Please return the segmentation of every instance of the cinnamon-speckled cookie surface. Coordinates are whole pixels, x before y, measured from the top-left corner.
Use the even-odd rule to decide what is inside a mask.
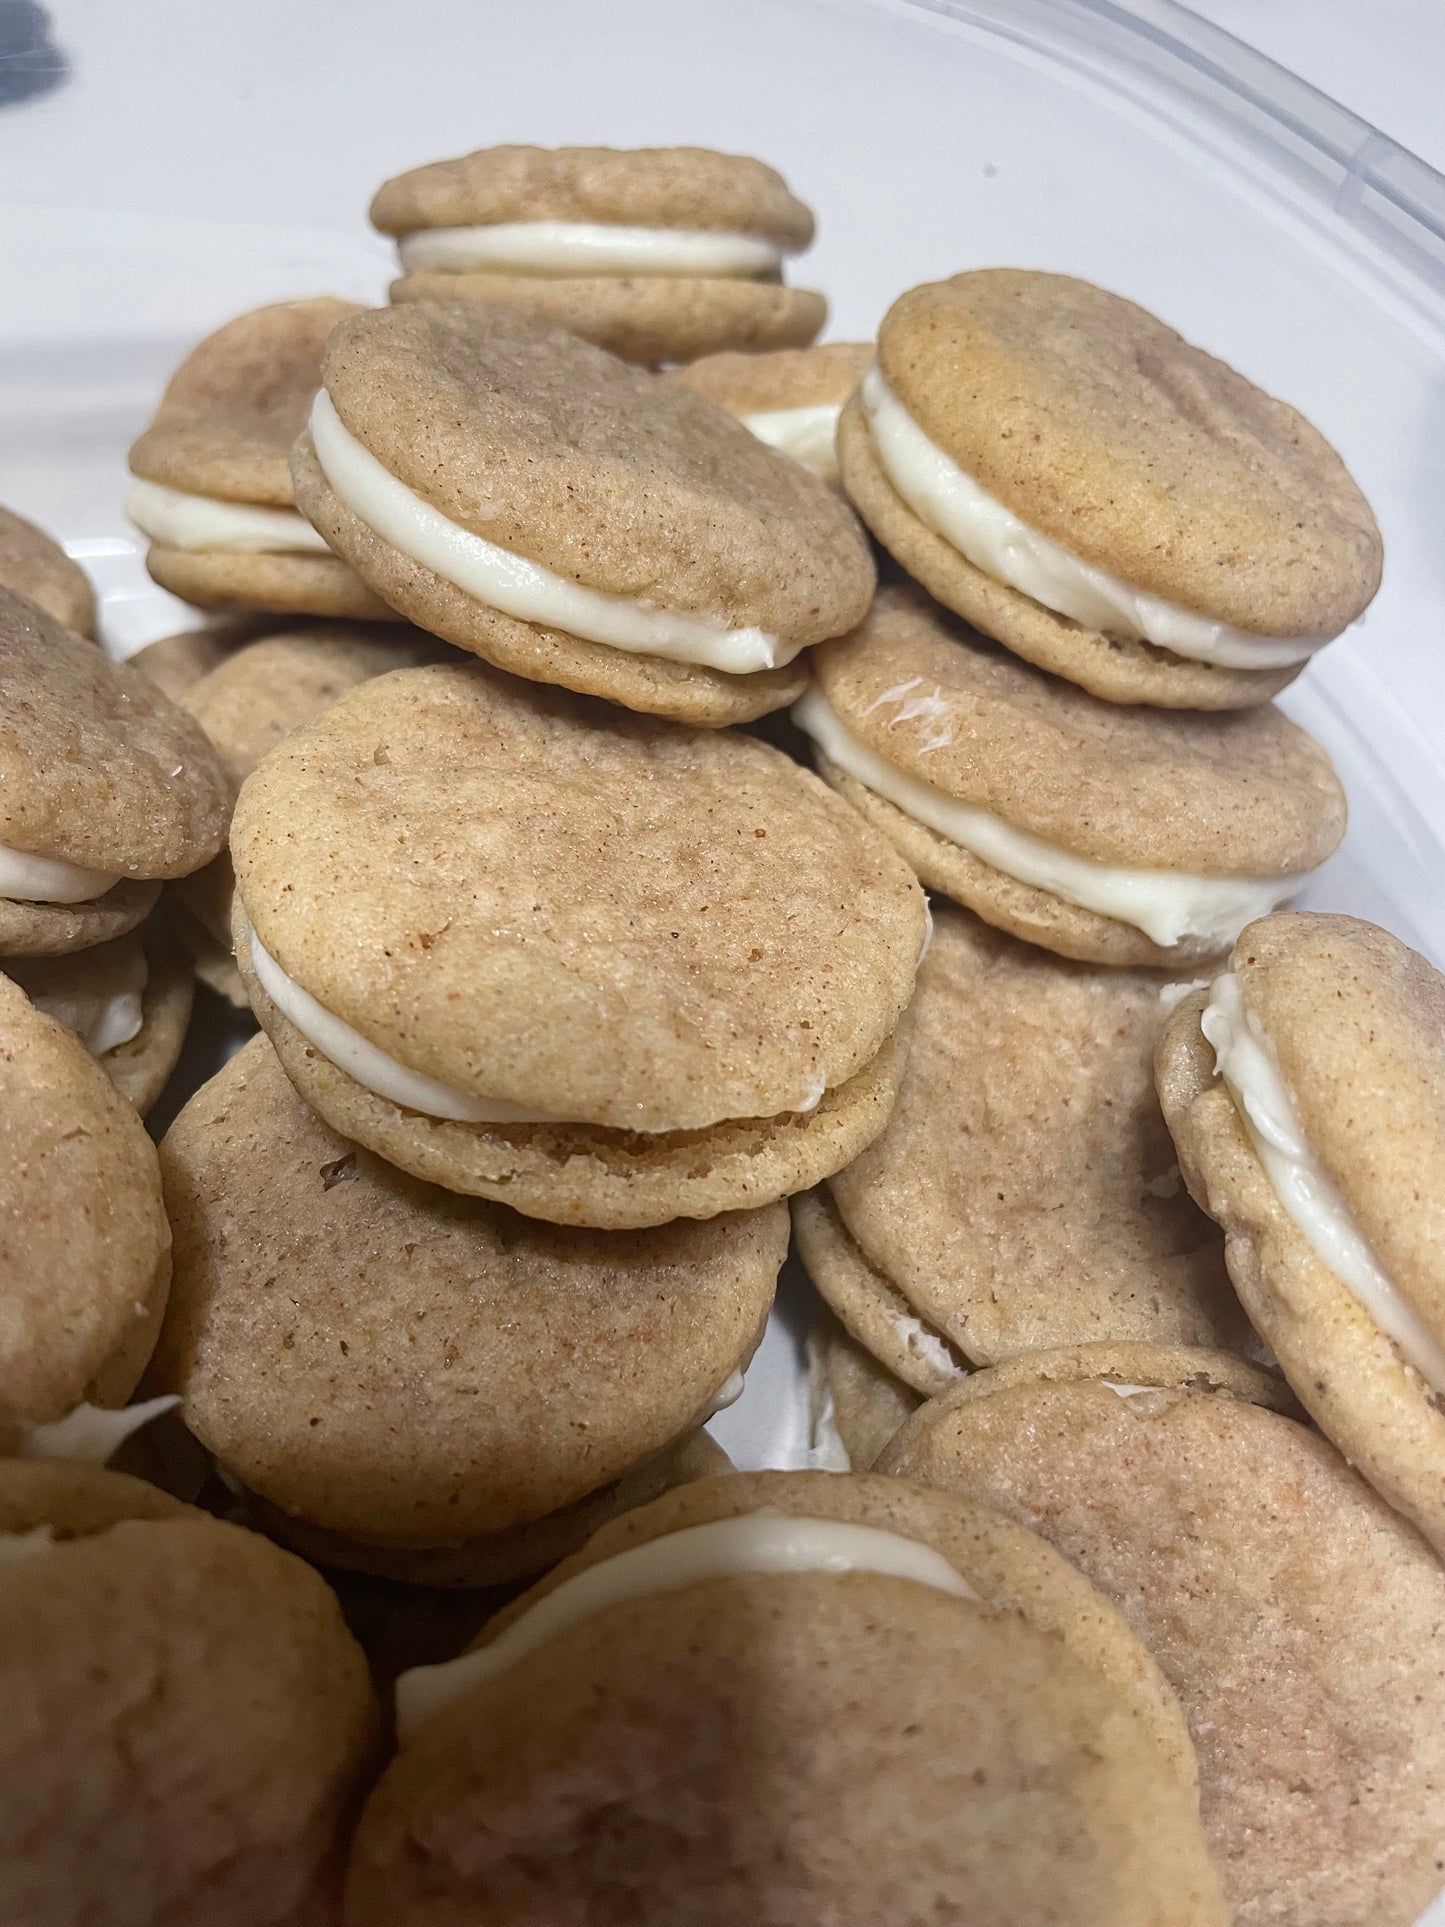
[[[55,620],[74,631],[94,640],[96,627],[96,609],[93,589],[83,569],[67,555],[61,544],[36,525],[9,508],[0,506],[0,582],[6,589],[29,598]]]

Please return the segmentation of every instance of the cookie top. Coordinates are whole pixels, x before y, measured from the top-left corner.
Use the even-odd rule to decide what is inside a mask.
[[[143,670],[172,701],[178,702],[188,689],[219,665],[236,648],[260,633],[256,618],[234,618],[210,622],[205,626],[168,635],[144,646],[126,659],[136,667]]]
[[[717,353],[670,372],[666,378],[698,392],[736,416],[818,406],[841,406],[854,391],[874,356],[872,343],[840,342],[754,354],[731,352]]]
[[[1434,1788],[1445,1765],[1445,1681],[1439,1657],[1445,1575],[1421,1539],[1313,1432],[1254,1401],[1239,1367],[1184,1351],[1154,1368],[1132,1348],[1093,1347],[1069,1357],[1022,1358],[973,1378],[913,1416],[881,1458],[882,1469],[996,1505],[1042,1534],[1120,1607],[1179,1693],[1199,1757],[1202,1816],[1235,1918],[1343,1926],[1363,1918],[1410,1921],[1437,1892],[1445,1830]]]
[[[140,669],[110,662],[100,651],[22,598],[0,589],[0,678],[5,689],[4,715],[0,719],[0,846],[112,874],[151,879],[185,875],[210,859],[223,842],[231,797],[225,775],[200,726],[164,696]]]
[[[916,589],[886,588],[860,627],[813,654],[817,684],[849,732],[894,767],[1066,850],[1107,863],[1206,875],[1288,876],[1317,867],[1339,843],[1347,816],[1344,795],[1325,750],[1272,705],[1217,716],[1109,705],[985,642]]]
[[[1275,914],[1245,928],[1229,964],[1240,980],[1245,1005],[1269,1039],[1307,1141],[1339,1189],[1384,1270],[1436,1329],[1445,1331],[1445,978],[1423,957],[1385,930],[1351,917],[1300,912]]]
[[[247,1486],[308,1521],[359,1537],[420,1545],[448,1543],[537,1519],[612,1481],[695,1425],[759,1340],[789,1236],[785,1206],[633,1233],[598,1233],[524,1220],[505,1207],[426,1186],[331,1132],[296,1096],[265,1037],[253,1038],[187,1105],[161,1144],[161,1163],[176,1244],[172,1296],[154,1368],[158,1383],[183,1394],[186,1424]]]
[[[791,194],[781,174],[760,160],[694,147],[625,150],[602,147],[545,148],[505,144],[419,167],[386,181],[373,198],[368,217],[379,231],[399,236],[416,229],[544,220],[746,233],[771,239],[792,252],[809,246],[814,234],[814,218],[807,206]]]
[[[468,665],[404,670],[361,686],[276,748],[242,787],[231,844],[240,896],[261,944],[312,997],[394,1058],[459,1090],[614,1129],[682,1130],[798,1109],[863,1069],[896,1027],[910,995],[926,917],[922,894],[900,858],[810,773],[751,737],[680,729]]]
[[[19,986],[0,978],[0,1405],[35,1423],[59,1419],[80,1402],[122,1403],[133,1389],[149,1356],[169,1277],[170,1232],[164,1215],[155,1150],[136,1114],[71,1031],[33,1007]]]
[[[0,1458],[0,1533],[22,1535],[45,1529],[54,1540],[63,1541],[98,1534],[127,1519],[199,1518],[194,1509],[145,1480],[98,1466],[58,1460]]]
[[[0,585],[37,603],[44,612],[75,632],[95,638],[96,612],[93,589],[84,571],[66,553],[61,545],[36,525],[9,509],[0,505]]]
[[[345,692],[376,675],[430,661],[448,652],[435,639],[405,624],[311,624],[269,635],[226,654],[181,696],[181,704],[200,724],[219,755],[229,778],[236,786],[293,729],[323,712]]]
[[[866,539],[851,511],[816,477],[768,448],[713,403],[574,337],[496,304],[459,301],[418,304],[357,315],[336,330],[325,357],[324,385],[345,428],[396,478],[457,525],[591,590],[722,620],[731,629],[755,627],[800,647],[839,634],[861,618],[872,595],[874,570]]]
[[[881,1137],[828,1184],[845,1226],[873,1264],[976,1363],[1096,1337],[1245,1346],[1251,1337],[1225,1274],[1222,1238],[1185,1191],[1153,1086],[1152,1052],[1169,1007],[1157,975],[1073,965],[994,931],[962,911],[939,906],[912,1010],[913,1037],[899,1100]]]
[[[129,467],[136,476],[187,492],[229,501],[283,507],[293,505],[288,453],[306,420],[320,378],[323,349],[334,326],[361,310],[359,304],[325,296],[274,304],[243,314],[205,338],[183,361],[169,380],[153,421],[130,450]]]
[[[878,358],[884,378],[922,431],[987,491],[1070,553],[1131,585],[1235,627],[1279,637],[1335,635],[1363,611],[1379,584],[1383,548],[1371,510],[1334,449],[1297,411],[1267,394],[1130,301],[1071,277],[1004,268],[973,271],[913,289],[894,303],[879,329]]]

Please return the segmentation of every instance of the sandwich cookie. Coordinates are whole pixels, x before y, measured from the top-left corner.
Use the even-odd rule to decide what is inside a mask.
[[[921,1923],[957,1916],[980,1926],[1047,1919],[1064,1927],[1214,1927],[1225,1919],[1200,1832],[1192,1760],[1174,1701],[1118,1614],[1039,1540],[987,1509],[879,1479],[765,1472],[703,1482],[620,1519],[498,1617],[458,1661],[402,1675],[397,1692],[400,1751],[369,1800],[353,1848],[344,1909],[348,1927],[402,1926],[440,1917],[538,1922],[612,1915],[641,1923]]]
[[[1381,1494],[1445,1553],[1445,981],[1424,958],[1381,928],[1344,916],[1296,913],[1266,918],[1244,931],[1223,974],[1177,1010],[1160,1043],[1157,1064],[1160,1094],[1190,1189],[1225,1229],[1228,1266],[1245,1308],[1315,1421]]]
[[[75,1035],[33,1005],[18,986],[0,976],[0,1411],[36,1424],[62,1419],[81,1403],[121,1406],[136,1387],[155,1343],[169,1282],[171,1237],[163,1209],[156,1153],[138,1117]]]
[[[266,1522],[327,1562],[430,1583],[492,1585],[522,1577],[574,1548],[614,1509],[709,1461],[672,1449],[742,1390],[742,1374],[763,1332],[789,1235],[785,1207],[616,1235],[538,1224],[501,1206],[424,1185],[331,1131],[300,1101],[265,1038],[254,1038],[188,1103],[162,1143],[161,1162],[175,1248],[172,1300],[152,1372],[156,1384],[182,1395],[184,1421],[227,1471],[267,1503]]]
[[[119,1091],[143,1116],[154,1105],[181,1053],[191,1015],[194,982],[188,957],[164,913],[157,912],[142,928],[86,950],[58,956],[4,959],[3,972],[24,990],[35,1006],[74,1032]]]
[[[96,635],[96,609],[93,588],[83,569],[68,556],[62,546],[37,526],[8,508],[0,506],[0,587],[29,598],[47,614],[67,628],[94,640]]]
[[[57,955],[90,947],[133,929],[155,905],[162,879],[183,876],[209,861],[223,844],[230,803],[227,781],[199,725],[160,693],[141,671],[108,661],[100,651],[22,597],[0,592],[0,957]]]
[[[126,659],[135,667],[140,669],[173,701],[178,703],[187,690],[222,663],[237,647],[264,632],[264,618],[218,618],[200,628],[178,632],[146,645]]]
[[[289,450],[306,419],[319,379],[325,341],[338,322],[359,311],[357,304],[327,297],[269,305],[236,318],[199,343],[171,377],[152,423],[130,450],[129,465],[135,479],[125,511],[149,542],[145,564],[154,581],[185,600],[206,609],[295,612],[325,617],[388,618],[391,613],[328,548],[326,542],[296,509],[288,465]]]
[[[290,1554],[125,1476],[93,1468],[0,1463],[0,1687],[7,1713],[0,1725],[0,1916],[55,1927],[158,1927],[161,1922],[211,1927],[277,1927],[334,1920],[347,1823],[377,1749],[378,1721],[363,1657],[322,1579]]]
[[[795,708],[793,717],[817,744],[820,773],[900,848],[922,880],[1013,935],[1079,961],[1180,970],[1225,953],[1245,924],[1298,893],[1344,835],[1345,797],[1326,752],[1272,705],[1226,716],[1163,714],[1107,704],[992,647],[913,589],[882,591],[868,618],[853,634],[814,654],[815,685]]]
[[[1203,1822],[1236,1927],[1408,1927],[1441,1887],[1445,1824],[1440,1794],[1445,1767],[1445,1575],[1425,1543],[1356,1476],[1328,1443],[1283,1413],[1284,1384],[1224,1354],[1136,1345],[1097,1345],[1009,1360],[919,1410],[881,1457],[880,1469],[995,1506],[1044,1536],[1121,1609],[1179,1694],[1198,1754]]]
[[[802,349],[784,349],[762,354],[722,353],[678,369],[669,377],[700,393],[740,420],[755,436],[813,470],[822,480],[836,486],[839,474],[835,442],[839,416],[872,361],[874,347],[868,343],[830,343]]]
[[[993,268],[918,287],[897,300],[880,327],[876,362],[840,421],[839,456],[846,490],[880,541],[937,599],[1019,655],[1113,703],[1216,710],[1261,704],[1291,681],[1321,647],[1360,617],[1379,585],[1383,547],[1371,510],[1331,445],[1299,415],[1129,301],[1070,277]]]
[[[923,1401],[922,1395],[886,1369],[830,1312],[823,1310],[807,1338],[810,1409],[810,1463],[825,1471],[868,1470],[905,1420]]]
[[[456,302],[361,314],[338,329],[327,350],[323,385],[292,459],[298,502],[331,544],[381,596],[417,624],[508,671],[705,727],[744,721],[792,701],[805,685],[804,649],[853,626],[869,607],[875,576],[866,538],[850,510],[801,466],[781,458],[705,399],[508,310]]]
[[[1153,1052],[1169,1011],[1188,985],[1165,985],[1152,973],[1102,970],[1063,961],[992,930],[961,910],[940,906],[912,1008],[909,1060],[888,1126],[866,1151],[795,1208],[801,1253],[820,1291],[851,1332],[895,1376],[927,1397],[946,1391],[967,1364],[992,1364],[1016,1354],[1105,1339],[1259,1349],[1225,1270],[1223,1240],[1186,1191],[1153,1085]]]
[[[803,346],[814,339],[827,317],[823,295],[782,285],[784,260],[811,245],[814,217],[774,169],[755,159],[692,148],[629,150],[501,146],[417,168],[383,183],[370,207],[374,227],[397,238],[402,275],[390,288],[392,302],[468,300],[509,305],[638,363],[685,362],[723,350],[768,350]]]
[[[679,729],[467,664],[400,671],[360,686],[274,749],[241,789],[231,843],[237,882],[237,960],[255,1011],[301,1095],[337,1131],[418,1176],[555,1222],[623,1229],[763,1205],[818,1181],[854,1157],[885,1123],[903,1066],[903,1021],[926,928],[924,897],[900,857],[807,771],[748,736]]]

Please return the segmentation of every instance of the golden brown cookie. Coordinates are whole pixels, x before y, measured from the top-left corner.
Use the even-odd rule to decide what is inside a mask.
[[[844,414],[838,445],[846,489],[880,540],[937,599],[1021,656],[1111,702],[1224,710],[1263,702],[1297,675],[1312,652],[1359,617],[1379,586],[1382,546],[1372,513],[1337,454],[1308,421],[1129,301],[1068,276],[989,268],[914,288],[893,304],[879,331],[877,364]]]
[[[1294,894],[1340,842],[1347,817],[1344,795],[1325,750],[1271,705],[1224,716],[1174,714],[1108,704],[995,648],[912,587],[885,588],[862,626],[813,655],[815,684],[793,716],[815,740],[823,775],[900,849],[926,884],[951,896],[998,928],[1067,957],[1104,964],[1184,970],[1224,952],[1246,922]]]
[[[83,569],[68,556],[62,546],[38,526],[8,508],[0,507],[0,585],[35,602],[45,613],[69,629],[94,640],[96,633],[96,609],[93,589]]]
[[[421,1922],[441,1903],[458,1918],[542,1921],[589,1914],[604,1894],[631,1920],[648,1923],[921,1923],[955,1917],[986,1927],[1047,1918],[1064,1927],[1215,1927],[1224,1917],[1198,1828],[1192,1761],[1172,1698],[1117,1614],[1040,1541],[987,1510],[876,1478],[766,1473],[702,1482],[623,1517],[497,1618],[454,1665],[404,1676],[397,1687],[402,1750],[369,1802],[356,1841],[347,1889],[347,1927]]]
[[[824,1309],[809,1333],[807,1343],[810,1403],[811,1462],[826,1470],[869,1470],[901,1425],[923,1401],[922,1395],[886,1369],[870,1351],[853,1339],[840,1320]]]
[[[1180,1695],[1198,1753],[1204,1824],[1237,1927],[1408,1927],[1441,1887],[1445,1831],[1438,1791],[1445,1768],[1445,1575],[1423,1541],[1356,1476],[1328,1443],[1278,1411],[1283,1387],[1226,1355],[1154,1347],[1101,1345],[1016,1360],[975,1376],[907,1421],[879,1468],[996,1506],[1043,1535],[1121,1609]]]
[[[1159,1090],[1191,1191],[1225,1229],[1228,1266],[1245,1307],[1313,1419],[1383,1496],[1445,1552],[1445,1022],[1445,980],[1424,958],[1375,925],[1343,916],[1291,912],[1264,919],[1244,931],[1221,978],[1177,1010],[1158,1047]]]
[[[171,377],[152,423],[130,450],[130,468],[136,479],[126,511],[150,541],[146,568],[161,586],[204,609],[292,612],[324,617],[386,619],[392,614],[327,548],[325,542],[295,509],[287,457],[317,389],[325,340],[339,321],[360,311],[357,304],[326,296],[276,304],[241,315],[201,341]]]
[[[432,1182],[509,1203],[530,1215],[620,1229],[765,1204],[841,1166],[883,1126],[903,1061],[899,1031],[924,933],[923,896],[897,856],[805,770],[748,737],[682,730],[465,664],[404,671],[364,684],[276,748],[243,786],[231,845],[242,909],[237,956],[255,1007],[294,1083],[335,1129]]]
[[[784,349],[758,355],[727,351],[674,370],[670,377],[712,400],[743,422],[755,436],[805,464],[831,485],[840,480],[835,443],[839,415],[873,358],[872,343],[828,343],[802,349]]]
[[[812,342],[827,316],[822,295],[781,285],[783,260],[811,244],[814,218],[775,170],[752,158],[686,147],[634,150],[500,146],[414,169],[384,183],[370,206],[372,225],[398,239],[403,275],[390,289],[393,302],[465,299],[508,304],[632,360],[649,364],[690,361],[719,351],[789,349]]]
[[[222,845],[231,800],[226,779],[200,727],[166,698],[139,670],[116,663],[23,598],[0,589],[0,682],[5,692],[0,724],[0,956],[54,955],[91,946],[132,929],[155,903],[160,879],[185,875],[208,861]]]

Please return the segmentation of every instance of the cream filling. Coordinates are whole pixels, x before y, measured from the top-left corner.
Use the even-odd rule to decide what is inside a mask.
[[[891,1319],[899,1338],[907,1351],[919,1359],[934,1372],[947,1378],[960,1379],[969,1375],[967,1366],[961,1364],[955,1351],[948,1341],[915,1315],[893,1312]]]
[[[825,481],[834,483],[840,478],[836,449],[836,432],[842,404],[824,404],[742,414],[739,418],[754,436],[807,467]]]
[[[0,846],[0,897],[14,901],[66,904],[89,902],[106,894],[120,880],[117,875],[86,868],[58,859],[48,858]]]
[[[302,1036],[330,1062],[364,1088],[401,1108],[452,1121],[482,1124],[581,1124],[588,1120],[570,1119],[456,1089],[400,1063],[326,1008],[281,968],[252,930],[248,930],[252,966],[267,996]],[[814,1084],[794,1109],[797,1114],[810,1114],[821,1101],[825,1087]],[[645,1128],[640,1134],[659,1135],[680,1127],[664,1124]],[[640,1129],[623,1124],[598,1128]]]
[[[1238,976],[1231,972],[1216,978],[1200,1024],[1216,1055],[1216,1070],[1231,1095],[1279,1202],[1317,1256],[1341,1282],[1436,1394],[1445,1397],[1445,1347],[1380,1265],[1346,1201],[1307,1141],[1269,1039],[1255,1015],[1246,1009]]]
[[[140,1033],[144,1022],[143,998],[149,975],[145,954],[137,947],[128,961],[122,986],[98,1003],[89,995],[45,986],[47,959],[12,959],[6,965],[6,972],[25,990],[34,1006],[72,1031],[96,1058],[133,1040]]]
[[[539,1646],[616,1604],[680,1590],[706,1580],[749,1574],[874,1572],[907,1579],[973,1601],[980,1597],[936,1549],[886,1530],[834,1520],[789,1516],[770,1509],[689,1527],[629,1549],[579,1572],[543,1596],[490,1643],[445,1664],[405,1671],[396,1682],[397,1735],[404,1744],[426,1719]]]
[[[891,765],[849,732],[816,685],[794,706],[792,717],[835,765],[921,823],[1004,874],[1083,908],[1139,929],[1163,949],[1187,939],[1205,939],[1225,948],[1247,924],[1271,911],[1302,888],[1305,877],[1271,878],[1204,877],[1173,871],[1113,866],[1058,848]]]
[[[129,520],[153,541],[184,551],[232,553],[277,552],[332,553],[323,537],[295,510],[227,501],[189,493],[142,479],[133,485],[124,509]]]
[[[640,599],[607,594],[570,581],[456,524],[395,477],[345,428],[324,388],[314,402],[309,423],[319,465],[335,494],[362,522],[398,550],[480,602],[518,620],[536,623],[621,650],[743,674],[776,668],[790,662],[803,647],[756,628],[730,629],[721,618],[663,608]]]
[[[38,1426],[22,1422],[20,1443],[15,1456],[35,1460],[59,1460],[80,1464],[104,1465],[131,1435],[181,1402],[178,1395],[164,1395],[120,1409],[105,1409],[82,1403],[60,1420]]]
[[[704,1423],[738,1402],[745,1390],[745,1375],[741,1369],[735,1369],[708,1401],[700,1423]]]
[[[1266,669],[1304,662],[1332,637],[1276,638],[1236,628],[1131,587],[1078,558],[1018,518],[927,437],[890,389],[876,364],[865,375],[860,392],[877,456],[892,485],[917,516],[983,573],[1088,628],[1153,644],[1185,658],[1228,667]]]
[[[1114,1393],[1123,1401],[1162,1388],[1118,1382],[1108,1379],[1100,1379],[1099,1383]]]
[[[850,1456],[836,1424],[836,1403],[832,1388],[826,1385],[810,1416],[809,1441],[807,1451],[808,1469],[846,1473],[852,1470]]]
[[[25,1532],[0,1532],[0,1567],[24,1563],[55,1548],[54,1526],[43,1524]]]
[[[515,271],[542,276],[638,275],[672,277],[761,278],[780,273],[785,249],[766,237],[741,233],[551,220],[540,220],[420,229],[399,237],[398,252],[403,272]]]

